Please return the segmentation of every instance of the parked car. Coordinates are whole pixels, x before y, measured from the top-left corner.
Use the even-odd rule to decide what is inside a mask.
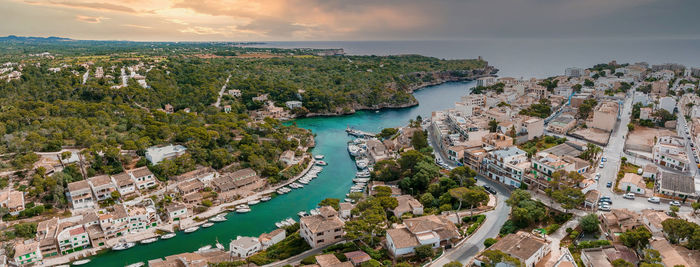
[[[628,199],[634,199],[635,197],[634,193],[626,193],[623,197],[623,198]]]
[[[607,188],[611,188],[612,186],[612,182],[607,182],[606,186]]]
[[[491,187],[487,185],[484,185],[483,188],[488,192],[495,195],[496,194],[498,193]]]
[[[608,160],[604,157],[602,157],[601,160],[601,162],[605,162]]]
[[[658,203],[656,204],[660,203],[660,198],[658,197],[649,197],[648,200],[648,202],[653,203]]]
[[[604,168],[604,163],[601,162],[599,165],[599,168]]]
[[[612,208],[608,205],[602,205],[598,207],[599,210],[604,211],[610,211],[611,209]]]
[[[676,206],[680,207],[681,205],[681,203],[677,201],[671,201],[669,204],[672,206]]]

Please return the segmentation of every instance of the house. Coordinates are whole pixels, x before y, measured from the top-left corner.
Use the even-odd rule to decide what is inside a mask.
[[[344,254],[347,259],[351,262],[353,266],[360,266],[362,263],[367,262],[371,260],[371,258],[366,252],[359,250],[357,251],[353,251],[345,253]]]
[[[386,246],[390,253],[395,257],[399,257],[414,253],[415,248],[422,245],[429,245],[435,248],[442,246],[451,246],[454,240],[458,239],[460,235],[455,225],[450,220],[443,216],[429,215],[404,220],[400,228],[388,229],[386,232]]]
[[[594,111],[592,120],[589,126],[595,128],[605,131],[610,132],[613,130],[616,123],[619,112],[619,105],[617,102],[609,101],[605,101],[600,104]]]
[[[315,256],[315,259],[319,267],[352,267],[353,265],[352,263],[348,262],[342,262],[333,254],[321,254],[323,255],[319,255]]]
[[[232,109],[231,105],[225,105],[224,104],[223,109],[225,113],[230,113]]]
[[[664,235],[662,222],[671,217],[662,210],[644,209],[642,212],[642,221],[646,227],[650,230],[653,235],[663,237]]]
[[[233,97],[241,97],[241,95],[242,95],[240,90],[236,89],[231,89],[233,90],[228,90],[228,94]]]
[[[700,266],[700,254],[695,251],[690,250],[682,246],[674,245],[670,244],[665,238],[653,237],[649,243],[649,247],[658,251],[660,255],[663,266]]]
[[[275,244],[280,242],[286,238],[286,231],[283,229],[276,229],[269,233],[264,233],[260,235],[258,239],[262,246],[262,249],[266,249],[271,246]]]
[[[625,173],[624,177],[619,181],[618,185],[618,189],[622,190],[626,192],[629,192],[637,194],[645,194],[646,190],[645,191],[646,185],[642,176],[638,175],[634,173]]]
[[[280,156],[279,161],[288,166],[288,165],[292,165],[297,163],[295,160],[295,155],[294,151],[290,150],[285,150]]]
[[[398,204],[396,208],[394,208],[393,212],[395,217],[400,218],[405,213],[410,212],[415,215],[423,215],[423,205],[411,195],[402,195],[396,197]]]
[[[106,199],[111,198],[111,192],[117,191],[116,187],[112,182],[111,178],[107,175],[101,175],[92,177],[87,180],[93,193],[95,197],[98,201]]]
[[[258,239],[259,238],[238,236],[236,239],[231,241],[229,245],[229,248],[232,256],[242,258],[244,259],[256,253],[262,249],[262,246]]]
[[[78,209],[93,208],[95,205],[94,199],[90,185],[87,180],[82,180],[74,182],[68,184],[68,192],[66,193],[67,197],[70,202],[73,209]]]
[[[324,206],[319,209],[320,214],[300,218],[300,235],[312,248],[320,247],[340,241],[345,234],[343,230],[344,222],[338,217],[338,213],[330,206]]]
[[[59,252],[63,255],[82,250],[91,246],[90,239],[83,225],[73,225],[66,223],[62,223],[61,226],[64,226],[58,234],[56,239],[59,247]]]
[[[561,115],[548,123],[547,130],[556,133],[561,134],[565,134],[569,131],[575,127],[577,120],[571,116],[567,116]]]
[[[601,227],[606,236],[610,239],[615,242],[619,242],[619,234],[623,233],[627,231],[644,225],[643,224],[639,213],[634,212],[627,209],[613,209],[612,211],[607,213],[603,213],[600,215]]]
[[[600,194],[601,193],[597,190],[593,189],[585,193],[584,207],[587,208],[593,209],[595,208],[599,198]]]
[[[174,107],[170,104],[166,104],[164,107],[164,111],[169,114],[173,113],[174,111]]]
[[[188,194],[182,196],[182,201],[187,204],[197,204],[201,202],[204,198],[203,194],[199,192],[196,192]]]
[[[614,246],[608,246],[595,248],[583,249],[581,252],[581,260],[585,267],[613,267],[612,262],[618,259],[621,259],[632,264],[635,267],[639,261],[635,252],[631,249],[624,246],[618,245]]]
[[[258,184],[261,180],[253,169],[247,168],[230,173],[223,174],[219,177],[214,179],[212,183],[213,187],[220,193],[244,187],[248,187],[252,185]]]
[[[657,138],[656,143],[652,149],[654,163],[658,164],[662,166],[672,168],[682,172],[687,171],[690,163],[686,150],[686,144],[684,138],[677,136],[661,136]]]
[[[153,164],[157,164],[162,160],[180,156],[186,152],[186,148],[181,145],[167,145],[165,146],[153,146],[146,149],[145,155],[146,159],[150,161]]]
[[[14,245],[15,254],[14,261],[21,266],[27,266],[32,265],[42,260],[43,257],[39,249],[39,242],[35,242],[30,240],[29,243],[18,243]]]
[[[355,206],[351,203],[347,202],[343,202],[339,203],[339,214],[340,218],[346,220],[350,218],[351,218],[352,214],[351,215],[352,208],[353,210]]]
[[[174,177],[170,177],[169,181],[170,180],[178,182],[190,181],[195,179],[199,180],[204,183],[208,183],[218,176],[218,174],[213,168],[209,167],[198,167],[194,170],[178,175]]]
[[[154,175],[146,166],[129,171],[129,173],[134,180],[137,188],[140,190],[148,189],[157,186],[157,182]]]
[[[58,228],[59,224],[59,219],[55,217],[39,222],[37,226],[37,231],[36,238],[39,242],[39,247],[42,257],[47,257],[54,256],[58,254],[58,246],[56,238]]]
[[[0,192],[0,207],[7,208],[10,214],[15,216],[25,209],[24,193],[20,191],[16,191],[11,188],[11,186],[6,186],[8,187]]]
[[[285,104],[289,109],[301,108],[302,106],[302,102],[300,101],[286,101]]]
[[[367,150],[369,157],[370,160],[375,163],[382,160],[387,159],[389,158],[389,154],[386,147],[385,147],[383,143],[379,141],[374,139],[371,139],[366,142]]]
[[[658,175],[658,169],[656,165],[651,163],[644,165],[642,177],[644,178],[651,179],[657,179]]]
[[[116,185],[117,190],[122,196],[130,194],[135,192],[136,190],[135,183],[130,174],[126,173],[127,172],[123,172],[118,174],[110,177],[114,185]]]
[[[197,180],[192,180],[180,183],[176,186],[176,187],[178,191],[181,195],[186,195],[188,194],[197,192],[204,189],[205,185],[201,181]]]
[[[502,238],[487,250],[497,250],[517,259],[526,267],[533,267],[540,262],[540,260],[549,254],[551,246],[549,241],[529,233],[520,231],[516,233],[508,235]]]
[[[694,178],[690,176],[684,174],[680,174],[668,172],[662,172],[659,180],[657,183],[658,188],[658,192],[662,194],[670,197],[689,198],[698,198],[695,190],[695,185]]]
[[[183,218],[187,217],[187,207],[183,205],[177,204],[170,204],[165,207],[166,212],[170,221],[170,222],[177,221]]]
[[[144,231],[157,226],[157,221],[158,221],[155,208],[151,206],[141,207],[143,206],[130,206],[128,207],[121,205],[125,209],[127,214],[128,232],[131,233],[136,233]]]
[[[640,119],[643,120],[649,120],[653,119],[653,109],[650,107],[642,107],[644,108],[640,108]]]

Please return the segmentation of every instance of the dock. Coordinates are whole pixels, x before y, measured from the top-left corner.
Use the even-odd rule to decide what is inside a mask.
[[[347,133],[352,136],[359,137],[375,137],[375,134],[359,130],[351,128],[352,127],[347,127],[346,130]]]

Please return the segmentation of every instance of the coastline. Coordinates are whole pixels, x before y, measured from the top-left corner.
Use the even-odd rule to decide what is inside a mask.
[[[309,113],[302,115],[294,115],[289,118],[282,119],[285,121],[289,121],[302,118],[325,117],[331,117],[349,115],[357,113],[359,111],[375,111],[389,109],[402,109],[417,106],[421,103],[412,95],[417,91],[422,90],[429,87],[451,82],[464,82],[473,81],[479,78],[486,77],[496,77],[496,73],[500,71],[492,66],[488,66],[480,69],[471,70],[471,72],[477,72],[466,77],[459,77],[449,76],[433,82],[425,82],[418,84],[409,86],[406,92],[412,96],[411,102],[400,104],[393,104],[383,103],[374,106],[356,105],[352,107],[347,111]],[[432,72],[433,76],[442,72]]]

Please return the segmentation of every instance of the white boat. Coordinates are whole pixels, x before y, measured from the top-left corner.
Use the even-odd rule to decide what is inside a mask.
[[[360,150],[360,149],[357,145],[353,144],[349,144],[348,147],[348,152],[353,156],[357,156]]]
[[[319,166],[324,166],[328,165],[327,162],[320,160],[322,161],[316,161],[316,162],[315,164]]]
[[[118,251],[125,250],[131,248],[135,246],[135,243],[130,242],[128,243],[121,243],[116,245],[112,247],[112,250]]]
[[[308,212],[312,215],[319,215],[320,213],[318,209],[313,209]]]
[[[276,222],[275,225],[276,227],[281,228],[285,226],[284,224],[280,222]]]
[[[260,200],[264,202],[268,201],[272,199],[270,196],[264,196],[266,197],[262,197]]]
[[[361,171],[356,173],[356,177],[361,178],[367,178],[371,176],[370,172],[365,170],[366,171]]]
[[[209,221],[214,222],[222,222],[227,220],[225,216],[226,215],[217,215],[217,216],[210,218]]]
[[[350,192],[353,193],[363,192],[363,190],[361,189],[351,189]]]
[[[290,224],[288,225],[292,225],[296,224],[296,221],[290,217],[291,218],[287,218],[286,221],[288,223]]]
[[[350,203],[355,202],[353,200],[349,198],[345,198],[344,201]]]
[[[251,211],[251,209],[249,208],[243,208],[239,209],[236,209],[236,212],[239,213],[246,213]]]
[[[309,215],[305,212],[307,211],[301,211],[296,214],[300,217],[303,217]]]
[[[357,168],[361,169],[365,169],[369,165],[369,161],[368,160],[363,158],[364,159],[358,159],[356,162],[356,164]]]
[[[296,183],[292,183],[292,185],[296,186],[298,188],[303,188],[304,186],[300,184],[295,182]]]
[[[177,235],[174,233],[168,233],[170,234],[166,234],[160,237],[163,240],[169,239],[174,237]]]
[[[196,231],[200,228],[197,226],[193,226],[195,227],[191,227],[184,230],[185,233],[191,233]]]
[[[126,267],[141,267],[145,265],[143,262],[138,262],[136,263],[135,263],[125,266]]]
[[[220,249],[221,250],[225,250],[225,247],[217,241],[216,245],[215,243],[216,248]]]
[[[249,206],[245,204],[241,204],[234,207],[237,209],[242,209],[249,208]]]
[[[353,182],[358,183],[365,183],[369,182],[370,179],[368,178],[357,178],[353,179]]]
[[[211,222],[206,223],[202,224],[202,226],[203,228],[207,228],[212,226],[215,224]]]
[[[149,244],[157,241],[159,239],[155,237],[154,238],[150,238],[146,239],[140,241],[141,244]]]
[[[284,190],[280,189],[279,189],[275,192],[279,195],[282,195],[286,193]]]
[[[204,246],[198,249],[197,251],[200,252],[206,251],[212,248],[212,246],[211,245],[207,245],[205,246]]]
[[[254,205],[260,203],[260,200],[256,199],[255,199],[253,200],[252,200],[248,202],[247,201],[247,205]]]
[[[309,183],[309,181],[307,180],[301,179],[299,180],[298,181],[298,182],[305,185]]]
[[[324,159],[324,155],[318,154],[320,155],[316,155],[315,154],[314,159],[319,160],[320,160]]]
[[[82,259],[84,260],[80,260],[72,262],[71,265],[77,266],[86,264],[90,262],[92,260],[88,259]]]

